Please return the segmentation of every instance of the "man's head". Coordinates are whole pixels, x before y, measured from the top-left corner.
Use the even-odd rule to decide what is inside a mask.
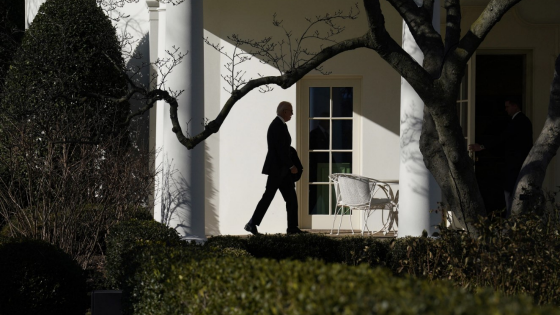
[[[521,107],[520,102],[514,99],[507,99],[505,102],[505,110],[509,116],[513,116],[516,113],[520,111],[521,111]]]
[[[293,114],[293,109],[292,104],[286,101],[281,101],[283,102],[280,102],[277,108],[277,115],[283,118],[285,122],[289,121],[291,118]]]

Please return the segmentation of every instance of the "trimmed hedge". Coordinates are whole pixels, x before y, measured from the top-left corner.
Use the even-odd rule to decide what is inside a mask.
[[[126,93],[127,87],[126,79],[119,69],[124,69],[124,62],[116,31],[110,20],[94,0],[72,0],[72,5],[68,5],[68,0],[49,0],[41,5],[30,27],[25,33],[22,44],[15,55],[6,78],[5,93],[1,102],[3,110],[2,116],[8,116],[12,122],[18,122],[32,126],[29,132],[40,138],[50,137],[52,141],[65,141],[69,138],[83,140],[102,140],[126,130],[127,126],[122,124],[129,112],[129,103],[116,104],[103,98],[91,96],[97,94],[113,97],[120,97]],[[76,134],[81,127],[90,127],[87,133]],[[38,140],[37,145],[43,144]]]
[[[560,260],[557,255],[560,244],[557,233],[541,221],[532,217],[520,217],[498,225],[494,223],[479,227],[483,235],[476,240],[463,233],[443,230],[439,239],[423,237],[410,237],[388,240],[360,237],[335,239],[320,235],[307,234],[291,236],[281,235],[252,236],[247,238],[227,236],[211,237],[204,246],[166,240],[165,233],[146,233],[136,224],[132,224],[129,234],[143,235],[130,238],[126,246],[121,246],[121,259],[129,268],[120,275],[126,314],[352,314],[356,313],[393,314],[559,314],[559,310],[546,303],[558,303]],[[125,270],[123,264],[119,270],[108,268],[109,273]],[[533,302],[545,305],[538,308]]]
[[[107,249],[105,266],[107,273],[108,284],[116,288],[121,287],[125,277],[129,277],[134,274],[138,264],[133,261],[129,261],[129,257],[137,250],[135,246],[143,244],[148,241],[156,241],[162,244],[166,244],[174,246],[179,246],[183,244],[176,231],[158,222],[145,220],[133,219],[121,222],[113,226],[106,238]]]
[[[490,289],[480,289],[475,293],[456,288],[449,282],[421,280],[408,277],[394,277],[388,269],[372,268],[364,264],[357,266],[348,266],[341,264],[330,264],[315,260],[304,261],[259,259],[243,254],[235,255],[231,253],[243,253],[242,242],[227,237],[232,245],[237,244],[236,248],[223,246],[187,244],[172,246],[152,240],[136,243],[135,250],[129,252],[128,261],[138,265],[134,273],[123,279],[123,301],[125,314],[298,314],[560,314],[553,306],[535,307],[528,296],[506,297]],[[233,249],[229,253],[224,248]]]
[[[265,259],[224,257],[220,259],[191,260],[187,263],[176,263],[169,268],[170,273],[146,283],[141,290],[155,293],[151,299],[146,295],[138,302],[135,314],[319,314],[522,314],[560,314],[558,310],[551,307],[534,307],[529,297],[505,297],[489,289],[481,290],[474,294],[452,287],[450,283],[438,282],[429,283],[423,280],[393,277],[389,271],[379,268],[372,269],[364,265],[353,267],[316,261],[279,261]]]
[[[256,258],[267,258],[279,260],[290,259],[304,261],[310,259],[317,259],[329,263],[341,263],[354,266],[365,263],[371,266],[391,266],[391,261],[398,260],[400,256],[396,258],[390,257],[398,251],[391,249],[391,241],[367,237],[345,237],[337,239],[315,234],[284,235],[278,234],[243,238],[232,236],[216,236],[208,239],[206,245],[210,247],[240,249],[245,250]]]
[[[57,247],[46,242],[26,239],[22,240],[8,240],[4,239],[0,244],[0,314],[49,314],[72,315],[85,313],[87,306],[86,280],[81,268],[70,256]]]
[[[257,236],[244,239],[222,236],[210,238],[206,245],[222,248],[232,247],[244,249],[255,257],[280,260],[287,259],[296,259],[302,261],[310,257],[331,263],[340,263],[353,266],[362,263],[372,266],[383,266],[388,268],[396,275],[411,275],[432,280],[443,279],[450,280],[458,286],[468,288],[474,292],[477,288],[491,287],[507,295],[526,294],[532,296],[539,305],[549,303],[560,305],[560,238],[555,225],[534,215],[524,215],[506,221],[486,223],[478,227],[482,235],[477,240],[464,233],[441,229],[440,238],[436,239],[424,237],[408,237],[389,240],[383,240],[367,237],[350,237],[338,239],[329,238],[325,236],[308,234],[295,236],[277,235]]]
[[[123,290],[123,311],[127,314],[137,314],[140,302],[158,300],[161,293],[157,283],[169,273],[171,268],[175,263],[208,257],[220,258],[227,256],[235,257],[250,256],[244,250],[227,247],[223,248],[204,247],[195,243],[188,243],[180,239],[176,231],[158,222],[133,219],[116,224],[111,230],[107,238],[106,270],[108,281],[112,286]],[[148,284],[152,285],[149,289],[145,289]]]

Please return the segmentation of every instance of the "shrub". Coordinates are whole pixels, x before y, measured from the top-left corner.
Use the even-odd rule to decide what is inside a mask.
[[[26,237],[46,240],[67,252],[85,268],[90,264],[92,256],[100,254],[103,248],[104,235],[111,225],[127,217],[127,213],[141,207],[151,207],[149,197],[153,190],[154,171],[150,167],[153,156],[148,152],[140,151],[129,144],[129,126],[125,123],[130,107],[127,101],[119,102],[113,100],[126,94],[127,82],[123,72],[124,66],[120,44],[111,22],[95,0],[73,0],[70,6],[67,0],[49,0],[42,5],[13,60],[6,78],[5,91],[0,100],[0,214],[5,224],[4,232],[13,237]]]
[[[125,290],[129,313],[154,315],[163,314],[376,314],[560,314],[553,307],[536,308],[529,297],[505,297],[487,288],[474,294],[462,289],[453,288],[452,284],[437,281],[430,283],[425,280],[393,277],[388,270],[362,265],[355,267],[310,260],[304,261],[258,259],[251,257],[234,257],[204,252],[212,247],[171,248],[166,246],[147,246],[136,253],[141,265]]]
[[[288,259],[304,261],[311,259],[316,259],[331,263],[341,263],[354,266],[365,263],[371,266],[386,266],[388,263],[387,258],[389,254],[390,241],[368,237],[346,237],[338,239],[334,239],[323,235],[311,234],[302,234],[293,236],[279,235],[270,235],[245,238],[241,238],[233,236],[218,236],[209,238],[205,246],[221,248],[221,249],[228,248],[244,250],[253,256],[259,258],[266,258],[279,260]]]
[[[98,94],[110,97],[120,97],[126,93],[126,81],[120,69],[124,63],[119,42],[111,22],[94,0],[74,0],[70,6],[66,0],[50,0],[42,4],[32,24],[25,34],[22,44],[14,58],[6,79],[6,92],[2,101],[3,115],[13,123],[19,123],[18,130],[23,130],[36,141],[38,146],[53,142],[84,141],[100,141],[127,129],[123,123],[128,113],[130,105],[94,96]],[[9,125],[3,125],[2,129],[7,129]]]
[[[179,246],[183,243],[175,230],[155,221],[131,219],[120,223],[112,227],[106,239],[107,244],[106,261],[105,266],[109,283],[116,288],[120,288],[122,286],[124,279],[133,275],[138,267],[138,263],[130,259],[130,256],[138,250],[136,247],[155,242],[161,244],[167,244],[175,246]]]
[[[338,243],[334,240],[324,236],[309,234],[290,235],[290,236],[278,234],[264,237],[249,237],[247,240],[247,251],[257,258],[287,259],[304,260],[312,258],[321,259],[327,262],[334,262],[339,261],[338,257]]]
[[[21,42],[23,35],[23,30],[25,27],[25,2],[18,0],[3,0],[0,4],[0,96],[3,91],[4,79],[10,64],[13,56]]]
[[[67,314],[72,315],[85,313],[87,300],[85,277],[79,265],[60,249],[48,243],[36,240],[13,240],[0,243],[0,314]]]
[[[261,258],[305,260],[309,258],[319,259],[325,262],[335,262],[351,265],[365,263],[371,266],[386,266],[396,275],[408,275],[433,280],[443,279],[450,280],[457,286],[467,288],[473,292],[480,288],[490,287],[507,295],[526,294],[532,296],[537,303],[542,304],[552,303],[560,306],[560,237],[557,230],[556,218],[549,217],[541,218],[535,215],[525,215],[502,221],[487,221],[479,227],[481,237],[474,239],[465,233],[441,228],[441,234],[438,239],[423,237],[408,237],[395,239],[388,241],[364,237],[353,237],[334,239],[318,235],[283,236],[279,235],[250,237],[246,239],[237,239],[230,237],[220,237],[210,238],[207,245],[222,248],[228,247],[246,249],[252,256]]]

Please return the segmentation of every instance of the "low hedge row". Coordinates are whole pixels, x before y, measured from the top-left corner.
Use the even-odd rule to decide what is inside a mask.
[[[222,248],[237,248],[245,250],[254,257],[262,258],[303,260],[313,258],[332,263],[340,263],[353,266],[363,263],[373,266],[384,266],[397,275],[411,275],[431,280],[444,279],[453,281],[457,286],[469,288],[473,291],[481,287],[491,287],[507,295],[528,294],[539,304],[550,303],[560,305],[560,237],[557,231],[541,219],[531,215],[515,217],[509,221],[491,222],[479,226],[480,234],[479,238],[473,238],[465,233],[442,229],[439,239],[423,237],[408,237],[389,240],[383,240],[367,237],[356,237],[337,239],[329,238],[325,236],[308,234],[295,236],[273,235],[250,237],[245,239],[228,236],[213,237],[208,240],[207,245]]]
[[[120,249],[109,247],[108,255],[120,256],[120,264],[107,264],[107,272],[115,278],[124,292],[125,314],[352,314],[356,313],[391,314],[559,314],[553,306],[533,307],[532,299],[526,296],[507,297],[483,286],[480,279],[471,281],[467,276],[479,267],[480,262],[466,258],[476,248],[482,252],[480,244],[489,245],[461,234],[445,233],[440,240],[424,238],[404,238],[391,241],[381,241],[369,238],[332,239],[315,235],[282,236],[278,235],[245,238],[225,237],[210,238],[204,246],[178,242],[162,233],[166,228],[153,222],[150,228],[161,232],[150,231],[136,223],[126,226],[125,244],[120,244]],[[370,267],[362,263],[389,267],[394,273],[423,275],[429,279],[424,280],[392,275],[390,270]],[[498,276],[495,272],[501,268],[477,270],[477,276],[488,273],[487,279]],[[452,283],[434,279],[449,277],[467,289],[454,288]],[[440,248],[451,241],[457,242],[454,248]],[[109,239],[119,234],[112,232]],[[508,273],[516,275],[513,269]]]
[[[139,265],[133,261],[129,261],[129,257],[136,251],[135,244],[147,241],[153,241],[174,246],[178,246],[183,243],[174,229],[171,229],[160,223],[153,220],[133,219],[121,222],[113,226],[106,238],[107,249],[105,259],[105,268],[107,271],[107,283],[109,287],[120,287],[124,277],[133,274]]]
[[[131,302],[130,314],[168,315],[173,314],[390,314],[560,314],[559,310],[550,307],[535,307],[529,297],[506,297],[488,289],[473,293],[452,287],[451,283],[437,282],[392,276],[390,272],[381,268],[371,268],[365,265],[351,267],[340,264],[328,264],[316,260],[304,261],[258,259],[251,257],[214,256],[201,254],[185,257],[184,250],[148,251],[155,255],[143,253],[145,264],[136,275]]]

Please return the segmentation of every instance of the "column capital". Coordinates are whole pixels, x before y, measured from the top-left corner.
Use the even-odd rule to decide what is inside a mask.
[[[155,0],[146,0],[146,4],[149,10],[150,9],[155,9],[159,8],[160,4],[159,1]]]

